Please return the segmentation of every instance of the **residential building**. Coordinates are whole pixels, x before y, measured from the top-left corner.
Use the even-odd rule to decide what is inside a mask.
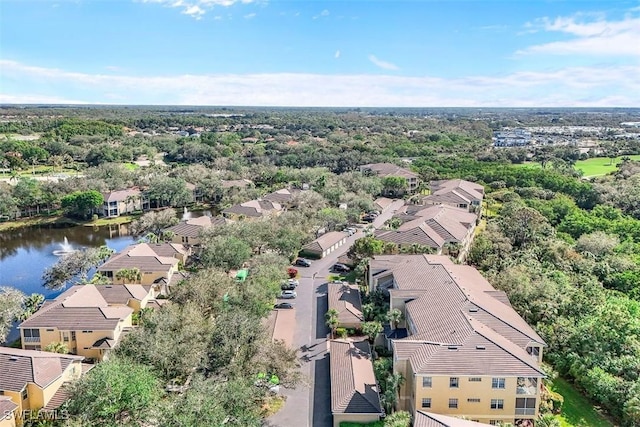
[[[419,183],[419,175],[409,170],[390,163],[377,163],[373,164],[368,164],[360,166],[361,173],[371,173],[380,176],[381,178],[390,177],[403,177],[406,181],[406,192],[412,193],[417,190]],[[393,194],[387,190],[385,192],[389,195],[395,196],[400,194]]]
[[[202,202],[204,198],[202,189],[195,184],[188,182],[185,183],[186,188],[190,191],[191,195],[192,202],[199,203],[197,202]]]
[[[125,284],[121,285],[100,285],[95,287],[109,306],[116,306],[129,307],[136,313],[145,308],[155,306],[155,301],[156,293],[153,286],[134,284]]]
[[[393,202],[393,200],[385,197],[381,197],[374,200],[374,209],[380,212],[385,212]]]
[[[16,427],[16,421],[19,405],[13,402],[9,396],[0,395],[0,427]]]
[[[302,255],[318,258],[323,258],[345,244],[347,242],[348,234],[344,232],[331,231],[331,232],[326,233],[309,243],[303,246]]]
[[[508,128],[501,131],[494,131],[492,140],[495,147],[502,147],[525,146],[531,143],[532,136],[531,132],[520,128],[512,129],[508,129]]]
[[[397,244],[401,248],[416,245],[427,246],[433,248],[436,254],[448,254],[461,259],[465,256],[473,239],[477,220],[476,215],[464,209],[443,205],[436,205],[427,207],[415,205],[406,205],[393,217],[405,222],[396,229],[390,230],[378,230],[374,233],[377,239]]]
[[[0,426],[12,426],[23,424],[21,418],[25,411],[32,411],[36,414],[39,409],[52,410],[57,409],[67,398],[65,387],[66,383],[80,378],[83,372],[82,357],[74,355],[0,347]],[[13,411],[15,415],[11,417],[9,413],[3,411]]]
[[[201,216],[180,221],[179,223],[164,230],[173,233],[172,243],[194,246],[199,246],[201,242],[200,237],[202,231],[210,227],[220,226],[232,221],[222,217]]]
[[[19,325],[23,350],[41,350],[50,344],[58,342],[64,343],[72,354],[76,354],[92,360],[102,360],[117,343],[124,332],[128,331],[132,326],[132,316],[134,309],[127,305],[121,304],[111,305],[96,285],[75,285],[52,300],[47,300],[40,309]],[[133,289],[126,292],[138,292]],[[107,292],[106,297],[110,298]]]
[[[484,188],[482,185],[459,179],[452,180],[430,181],[430,194],[420,199],[419,204],[426,205],[446,205],[466,209],[471,212],[475,212],[479,216],[484,195]]]
[[[279,203],[261,199],[256,199],[229,207],[222,211],[223,217],[236,220],[251,220],[270,217],[279,215],[282,211],[282,207]]]
[[[281,205],[290,207],[292,202],[298,195],[302,193],[302,190],[293,188],[284,188],[263,196],[263,200],[267,200],[273,202],[279,203]]]
[[[394,353],[394,372],[402,374],[407,381],[400,389],[399,407],[412,413],[418,410],[453,416],[463,416],[485,423],[510,423],[521,426],[532,426],[539,413],[540,394],[544,373],[540,366],[545,342],[512,308],[505,293],[494,289],[474,267],[454,264],[448,257],[433,255],[391,255],[374,257],[369,266],[369,282],[371,289],[382,289],[389,294],[390,308],[400,310],[406,319],[397,326],[405,331],[406,338],[389,340]]]
[[[246,179],[241,179],[237,180],[225,180],[221,181],[221,185],[223,189],[230,190],[236,190],[243,189],[247,187],[253,187],[254,185],[255,184],[251,181]]]
[[[370,348],[367,341],[356,342],[344,340],[330,340],[330,347],[331,410],[333,417],[333,427],[339,427],[341,422],[358,422],[362,423],[378,421],[383,412],[381,406],[378,388],[374,374]]]
[[[350,285],[346,282],[330,283],[327,285],[328,289],[328,306],[330,310],[335,309],[338,313],[338,327],[360,329],[364,320],[360,292],[357,285]]]
[[[480,427],[483,425],[476,421],[458,418],[432,413],[431,412],[417,411],[414,416],[413,427]]]
[[[96,270],[108,278],[115,284],[123,284],[131,279],[124,277],[119,277],[118,271],[136,269],[140,271],[141,275],[139,282],[143,285],[150,285],[157,284],[160,280],[164,279],[169,282],[178,269],[180,263],[185,263],[190,251],[181,244],[171,243],[152,244],[148,243],[143,243],[129,246],[122,251],[113,255],[103,264]]]
[[[103,193],[104,202],[100,211],[103,216],[108,217],[117,217],[124,214],[131,213],[135,211],[143,211],[149,209],[149,200],[136,186],[128,189],[112,191],[111,192]]]

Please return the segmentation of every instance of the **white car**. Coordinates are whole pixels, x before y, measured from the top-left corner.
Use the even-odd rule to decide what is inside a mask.
[[[291,290],[284,290],[286,291],[282,291],[279,298],[284,299],[294,299],[297,297],[297,293],[295,291]]]
[[[299,281],[298,280],[294,278],[291,278],[287,280],[287,283],[296,287],[299,285]]]
[[[345,228],[345,232],[349,233],[350,236],[356,234],[357,230],[358,229],[351,227]]]

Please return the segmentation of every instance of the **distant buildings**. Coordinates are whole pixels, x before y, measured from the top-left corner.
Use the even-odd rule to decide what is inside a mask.
[[[381,178],[392,177],[400,177],[406,179],[406,192],[412,193],[417,190],[419,182],[419,175],[409,170],[391,163],[376,163],[374,164],[368,164],[360,166],[361,172],[371,173],[381,177]],[[384,192],[391,196],[395,196],[400,195],[396,189],[386,189]]]
[[[326,233],[309,243],[303,246],[301,253],[306,256],[317,258],[323,258],[345,244],[349,235],[344,232],[332,231],[327,233]]]
[[[149,200],[136,186],[128,189],[112,191],[103,194],[104,201],[101,210],[102,215],[105,217],[117,217],[124,214],[131,213],[135,211],[149,210]]]
[[[180,221],[179,223],[164,230],[173,233],[172,241],[173,243],[196,246],[200,244],[200,236],[203,230],[211,227],[220,226],[232,222],[224,217],[212,217],[204,215],[203,216]]]
[[[492,138],[494,146],[498,147],[502,147],[525,146],[530,144],[532,136],[531,132],[520,128],[514,129],[506,129],[499,131],[494,132],[493,138]]]
[[[222,215],[226,218],[237,220],[253,220],[262,218],[266,218],[279,215],[282,211],[282,205],[279,203],[261,199],[257,199],[235,205],[225,209],[222,211]]]

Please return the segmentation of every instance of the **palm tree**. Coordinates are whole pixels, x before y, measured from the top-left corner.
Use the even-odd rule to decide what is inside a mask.
[[[43,302],[44,302],[45,298],[42,294],[32,293],[31,295],[23,299],[23,311],[16,316],[17,321],[23,321],[30,317],[34,313],[39,309]]]
[[[380,321],[371,321],[369,322],[364,322],[362,325],[362,332],[367,335],[370,343],[373,344],[376,338],[384,329]]]
[[[45,351],[63,354],[65,354],[69,353],[69,351],[67,345],[62,342],[52,342],[42,349]]]
[[[384,400],[385,409],[387,413],[391,413],[393,409],[394,409],[398,399],[398,392],[400,388],[405,382],[405,378],[401,374],[397,373],[393,373],[388,376],[386,380],[386,389],[383,396]]]
[[[397,325],[404,319],[403,312],[396,308],[388,312],[386,316],[387,319],[390,323],[393,329],[397,328]]]
[[[339,321],[338,317],[339,313],[336,309],[329,309],[325,315],[326,321],[327,326],[331,329],[331,339],[334,339],[335,331],[339,325]]]
[[[122,269],[117,271],[115,275],[115,279],[126,281],[126,282],[135,284],[140,282],[142,276],[141,271],[137,268],[133,268],[129,269]]]

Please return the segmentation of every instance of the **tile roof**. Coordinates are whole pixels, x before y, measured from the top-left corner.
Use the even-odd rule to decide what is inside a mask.
[[[370,262],[374,277],[382,277],[390,273],[393,275],[393,287],[389,291],[392,298],[400,298],[406,301],[405,308],[410,335],[407,339],[393,341],[399,355],[410,360],[416,372],[442,374],[454,372],[467,375],[498,374],[539,376],[543,374],[534,359],[525,352],[526,347],[531,344],[545,345],[543,340],[512,308],[503,292],[495,290],[487,280],[473,267],[453,264],[448,257],[429,255],[395,255],[376,258]],[[451,345],[457,349],[450,350]]]
[[[364,321],[360,292],[357,285],[352,285],[337,283],[328,283],[328,305],[329,309],[334,309],[338,311],[338,319],[341,324],[359,323]]]
[[[104,198],[104,202],[122,202],[126,201],[128,197],[136,198],[141,197],[142,193],[138,188],[135,187],[127,189],[121,190],[117,190],[109,192],[102,193]]]
[[[327,233],[326,233],[309,243],[304,245],[304,249],[312,251],[317,251],[321,252],[329,248],[335,244],[348,237],[347,233],[343,232],[332,231]]]
[[[279,203],[281,204],[290,202],[298,195],[303,191],[299,189],[294,189],[284,188],[268,194],[262,197],[266,200]]]
[[[426,208],[422,206],[409,205],[405,207],[404,212],[394,216],[405,222],[396,230],[383,230],[376,232],[376,238],[399,244],[419,244],[441,249],[446,242],[461,242],[467,237],[469,230],[476,222],[476,215],[465,210],[444,205],[431,206]]]
[[[58,388],[58,389],[51,398],[44,408],[46,410],[53,410],[59,408],[69,397],[69,392],[64,385]]]
[[[378,208],[381,212],[382,211],[388,208],[393,202],[393,200],[385,197],[381,197],[374,200],[374,206]]]
[[[211,217],[206,215],[181,221],[177,224],[166,229],[166,231],[170,231],[179,236],[192,237],[192,238],[199,237],[200,233],[204,228],[223,225],[229,222],[229,220],[223,217]]]
[[[141,271],[146,271],[161,272],[170,271],[174,265],[178,264],[179,260],[173,257],[175,254],[187,252],[182,245],[174,244],[151,244],[143,243],[129,246],[120,252],[113,255],[103,264],[96,270],[101,271],[115,271],[123,269],[128,269],[137,268]]]
[[[19,328],[55,328],[66,331],[90,330],[111,331],[115,329],[119,323],[134,311],[128,307],[111,307],[94,285],[75,285],[51,301],[47,301],[40,309],[19,325]]]
[[[260,217],[268,215],[272,211],[278,211],[282,210],[282,206],[276,202],[272,202],[268,200],[256,199],[229,207],[221,211],[224,213],[232,213],[252,217]]]
[[[369,344],[365,341],[355,342],[340,340],[331,340],[330,345],[330,364],[332,413],[371,414],[381,414],[382,412],[379,395],[370,354]]]
[[[484,195],[484,188],[482,185],[460,179],[451,180],[431,181],[430,183],[430,187],[432,194],[445,194],[448,192],[455,191],[462,196],[470,200],[475,199],[482,200]]]
[[[9,413],[13,412],[14,410],[18,408],[18,405],[13,402],[9,396],[0,395],[0,421],[7,419],[4,417],[8,417]]]
[[[27,383],[33,383],[42,388],[47,386],[60,377],[68,366],[73,362],[82,360],[83,356],[68,355],[43,351],[26,350],[4,347],[0,347],[0,386],[0,390],[6,390],[18,392],[22,390]]]
[[[419,175],[407,169],[401,167],[394,164],[388,163],[377,163],[373,164],[368,164],[360,166],[361,170],[369,170],[374,172],[378,175],[382,177],[395,176],[407,178],[418,178]]]
[[[127,305],[131,299],[141,301],[148,296],[151,287],[147,287],[137,284],[125,284],[123,285],[102,285],[95,287],[109,305]]]
[[[449,416],[421,411],[415,413],[413,425],[415,427],[477,427],[486,426],[486,424],[466,420]]]

